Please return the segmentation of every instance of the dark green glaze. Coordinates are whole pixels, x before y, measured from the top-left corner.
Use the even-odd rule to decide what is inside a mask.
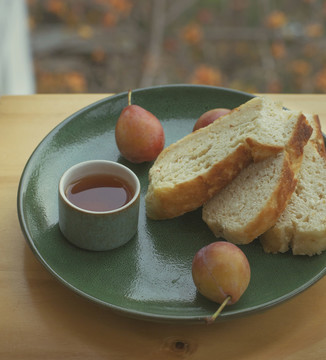
[[[127,93],[122,93],[98,102],[81,110],[64,121],[45,138],[32,155],[23,172],[18,193],[18,213],[21,226],[28,243],[41,263],[66,286],[88,299],[129,316],[158,321],[200,322],[215,311],[217,306],[197,293],[191,277],[191,266],[192,258],[198,250],[216,239],[201,219],[201,209],[172,220],[154,221],[146,219],[144,201],[148,181],[147,176],[151,164],[133,164],[122,158],[116,146],[114,135],[115,124],[121,111],[127,104]],[[58,227],[58,182],[64,171],[72,165],[90,159],[105,159],[119,162],[129,167],[139,177],[142,187],[138,234],[123,247],[105,252],[90,252],[74,247],[63,238]],[[257,240],[249,245],[241,247],[247,256],[251,266],[252,276],[249,287],[238,303],[224,309],[218,320],[245,315],[277,304],[301,292],[321,278],[326,272],[326,252],[319,256],[293,256],[289,253],[276,255],[265,254]],[[154,113],[162,123],[165,131],[166,146],[192,131],[194,123],[203,112],[216,107],[233,108],[250,99],[252,95],[226,89],[204,86],[172,85],[138,90],[133,91],[132,102],[141,106]]]

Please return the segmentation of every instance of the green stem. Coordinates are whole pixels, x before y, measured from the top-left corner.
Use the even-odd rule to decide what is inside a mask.
[[[128,94],[128,105],[131,105],[131,95],[132,91],[133,90],[129,89]]]
[[[232,296],[228,295],[223,302],[219,307],[215,313],[210,317],[206,318],[206,322],[209,324],[214,322],[219,315],[227,304],[231,297]]]

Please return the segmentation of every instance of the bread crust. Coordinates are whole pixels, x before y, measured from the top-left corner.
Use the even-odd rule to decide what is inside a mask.
[[[284,253],[291,249],[294,255],[311,255],[319,254],[326,249],[326,227],[321,221],[319,229],[314,229],[308,226],[303,226],[300,231],[300,219],[293,214],[293,216],[287,216],[285,221],[278,222],[259,238],[265,252],[270,253]],[[314,131],[309,141],[309,146],[314,147],[317,156],[319,155],[326,164],[326,151],[320,123],[318,115],[314,115],[312,119]]]
[[[251,155],[254,162],[258,162],[263,160],[269,157],[274,156],[284,149],[282,147],[274,146],[266,146],[265,144],[261,144],[253,139],[247,137],[246,141],[251,151]]]
[[[194,210],[210,199],[213,195],[219,191],[238,175],[243,168],[249,165],[252,161],[251,149],[245,144],[238,146],[235,151],[222,161],[214,165],[211,170],[189,181],[178,184],[172,187],[159,188],[155,189],[150,185],[146,196],[147,208],[147,216],[152,219],[167,219],[176,217],[190,211]]]
[[[213,219],[211,214],[205,214],[205,207],[203,213],[203,218],[216,237],[221,237],[235,244],[247,244],[251,242],[274,225],[284,210],[296,187],[297,181],[296,177],[302,161],[304,147],[311,136],[312,130],[304,115],[301,114],[299,117],[290,139],[284,150],[284,158],[281,171],[281,175],[277,184],[263,208],[253,217],[251,221],[241,228],[230,228],[217,220]],[[214,199],[210,201],[216,201]]]
[[[280,179],[277,186],[274,190],[264,208],[254,219],[238,232],[223,231],[223,233],[214,235],[224,237],[228,240],[236,244],[248,244],[271,227],[271,224],[275,223],[284,210],[296,186],[297,182],[294,171],[292,169],[291,163],[288,156],[285,156],[281,173]]]
[[[314,114],[316,115],[313,115],[314,126],[315,128],[316,136],[313,136],[313,137],[310,141],[314,142],[316,146],[317,150],[321,157],[323,157],[326,161],[326,151],[325,144],[322,132],[320,120],[318,115]]]
[[[304,147],[308,141],[312,134],[313,128],[309,124],[305,116],[301,114],[297,123],[294,131],[294,135],[290,139],[290,140],[285,149],[288,154],[289,154],[289,158],[292,163],[292,168],[295,174],[297,174],[300,168],[304,149]]]
[[[148,217],[156,220],[173,218],[196,209],[201,206],[233,180],[241,171],[244,168],[254,161],[257,162],[274,155],[282,151],[282,147],[261,144],[248,137],[245,143],[237,147],[233,153],[204,173],[189,181],[178,184],[172,187],[159,188],[155,189],[151,186],[151,178],[146,198],[146,209]],[[168,147],[166,151],[172,151]]]
[[[244,233],[248,235],[247,239],[250,241],[256,238],[274,225],[277,221],[285,209],[297,185],[297,177],[302,161],[304,147],[311,136],[313,129],[308,123],[305,116],[302,113],[299,118],[291,138],[285,149],[286,153],[281,174],[280,180],[263,211],[245,228]]]
[[[207,170],[203,169],[201,174],[189,180],[183,181],[177,184],[169,184],[157,186],[153,180],[160,171],[159,165],[166,157],[169,153],[174,151],[179,146],[190,139],[200,134],[204,140],[204,136],[209,135],[210,127],[218,125],[216,121],[213,124],[189,134],[182,139],[163,150],[152,167],[149,172],[149,185],[145,199],[147,216],[152,219],[158,220],[174,218],[188,212],[196,209],[201,206],[221,190],[237,176],[243,168],[248,166],[253,161],[257,162],[269,157],[277,154],[285,148],[282,146],[276,146],[260,143],[249,136],[236,147],[227,157],[215,164],[211,164]],[[303,131],[303,126],[308,125],[304,123],[305,117],[302,115],[297,123],[297,130]],[[236,108],[229,114],[238,112],[240,108]],[[300,142],[303,138],[297,142],[299,147]],[[308,132],[303,136],[304,137],[308,136]]]

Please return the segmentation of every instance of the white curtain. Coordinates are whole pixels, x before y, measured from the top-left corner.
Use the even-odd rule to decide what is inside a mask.
[[[29,35],[28,22],[27,7],[24,0],[0,0],[0,95],[6,95],[31,94],[35,92],[35,83],[32,58]]]

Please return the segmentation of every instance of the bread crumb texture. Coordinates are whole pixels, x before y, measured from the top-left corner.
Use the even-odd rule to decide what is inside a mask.
[[[313,128],[313,133],[310,140],[304,149],[303,161],[298,176],[298,181],[297,186],[286,208],[274,226],[261,236],[261,242],[265,251],[273,253],[281,252],[285,252],[291,249],[294,255],[312,255],[319,254],[326,249],[326,158],[325,147],[318,117],[317,116],[307,115],[307,119]]]
[[[283,151],[274,158],[269,158],[259,163],[253,163],[241,172],[239,176],[224,189],[213,197],[203,208],[203,219],[214,233],[216,237],[221,237],[236,244],[246,244],[252,241],[271,226],[271,222],[275,223],[282,210],[285,206],[285,203],[294,189],[294,174],[289,167],[289,163],[286,152]]]
[[[176,217],[200,207],[235,178],[245,168],[254,161],[258,162],[270,157],[273,157],[284,149],[292,134],[293,126],[298,123],[299,113],[283,110],[282,104],[274,102],[267,97],[256,97],[220,118],[208,126],[191,133],[163,150],[154,163],[149,172],[149,184],[146,196],[146,206],[147,216],[153,219],[164,219]]]

